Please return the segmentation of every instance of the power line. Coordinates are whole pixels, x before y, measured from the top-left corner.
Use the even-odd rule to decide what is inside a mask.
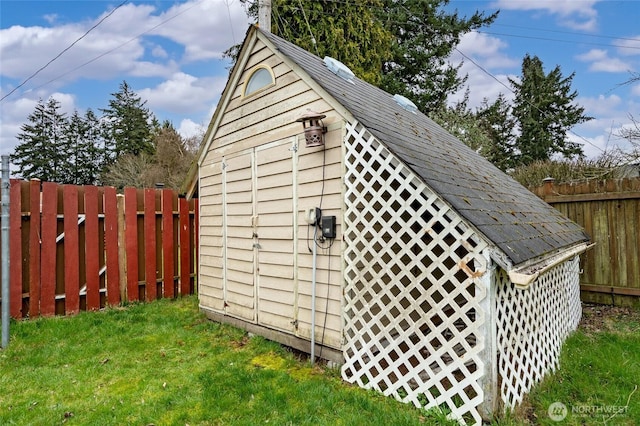
[[[572,31],[556,30],[540,28],[523,26],[519,26],[506,24],[496,23],[492,23],[491,26],[499,26],[511,28],[523,29],[535,31],[555,33],[573,35],[586,37],[599,38],[631,41],[640,43],[640,39],[627,37],[606,35],[583,33],[585,32],[576,32]]]
[[[144,35],[147,34],[192,9],[201,3],[206,0],[200,0],[189,7],[174,15],[168,18],[156,25],[135,36],[115,47],[89,60],[66,72],[36,87],[32,88],[32,90],[36,90],[62,78],[98,60],[110,54],[124,46],[134,41]],[[26,81],[15,88],[1,99],[0,102],[13,93],[27,82]],[[103,21],[115,11],[115,9],[92,28],[93,29]],[[125,4],[129,0],[124,0],[116,9]],[[72,45],[65,49],[65,51],[70,49]],[[81,38],[87,35],[85,33]]]
[[[589,45],[605,47],[625,48],[627,49],[640,50],[640,46],[633,46],[611,43],[600,43],[589,41],[572,40],[556,38],[523,35],[479,30],[470,30],[470,32],[483,33],[483,34],[507,37],[522,38],[536,40],[566,43],[580,45]],[[584,33],[555,30],[550,30],[541,28],[512,26],[501,24],[502,26],[526,29],[536,31],[557,33],[610,39],[617,40],[623,40],[640,43],[640,40],[632,38],[607,35],[592,35]],[[309,14],[313,13],[331,16],[332,14],[319,10],[304,9],[303,7],[292,7],[293,10],[298,10],[302,13],[309,12]],[[411,24],[417,27],[424,27],[426,26],[418,22],[404,22],[387,20],[386,22],[394,24],[403,25]],[[325,0],[332,3],[358,6],[363,6],[360,3],[342,0]],[[368,8],[384,11],[385,7],[375,6],[365,6]],[[420,19],[428,17],[426,15],[412,15]],[[500,26],[500,24],[493,23],[489,25],[493,25]]]
[[[628,49],[640,50],[640,46],[633,46],[623,45],[611,43],[600,43],[581,41],[571,40],[567,40],[552,38],[533,36],[520,35],[503,33],[499,33],[481,30],[473,30],[470,32],[499,36],[520,38],[538,40],[545,41],[549,41],[573,44],[578,44],[598,46],[611,47],[623,48]],[[636,41],[640,43],[640,40],[632,40]]]
[[[36,71],[21,83],[0,99],[0,103],[2,101],[23,86],[51,64],[69,50],[76,44],[81,40],[87,36],[90,32],[96,28],[101,24],[108,18],[117,10],[129,0],[125,0],[117,6],[109,13],[88,30],[81,36],[68,46],[52,59],[43,66]]]

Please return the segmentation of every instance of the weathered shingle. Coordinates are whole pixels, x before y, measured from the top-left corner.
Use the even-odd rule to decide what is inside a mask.
[[[543,201],[420,112],[414,114],[397,105],[391,95],[359,79],[348,82],[330,72],[322,60],[314,55],[272,34],[259,31],[272,42],[280,52],[292,60],[341,104],[382,143],[403,161],[462,216],[503,252],[513,264],[517,265],[569,246],[588,241],[589,237],[580,227]]]

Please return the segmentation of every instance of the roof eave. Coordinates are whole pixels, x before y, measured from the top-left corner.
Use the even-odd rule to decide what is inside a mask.
[[[558,265],[570,259],[583,253],[587,250],[593,247],[595,243],[584,242],[568,247],[567,247],[524,264],[514,266],[506,270],[510,280],[517,288],[525,290],[529,288],[531,284],[535,282],[538,277]]]

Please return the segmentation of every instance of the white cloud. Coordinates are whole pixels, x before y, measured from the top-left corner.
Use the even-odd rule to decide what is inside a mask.
[[[152,48],[151,52],[152,56],[153,56],[157,58],[168,58],[169,56],[168,52],[161,46],[157,45]]]
[[[153,34],[166,37],[185,47],[184,61],[191,61],[221,58],[223,52],[235,44],[241,43],[249,24],[244,8],[239,1],[217,0],[210,0],[206,1],[191,1],[175,5],[159,16],[154,18],[154,22],[165,22],[160,26],[153,30]]]
[[[588,52],[577,56],[576,59],[583,62],[590,63],[589,67],[589,71],[600,72],[608,72],[613,73],[626,72],[632,69],[632,65],[629,63],[617,58],[611,58],[606,50],[600,49],[593,49]]]
[[[621,39],[615,41],[615,45],[620,46],[617,51],[622,55],[627,56],[631,56],[640,55],[640,49],[638,48],[640,45],[640,35],[635,35],[637,36],[632,36]]]
[[[448,101],[451,105],[464,98],[467,87],[470,87],[469,100],[469,107],[473,109],[481,105],[484,99],[494,101],[501,92],[510,100],[513,96],[510,90],[509,77],[514,78],[512,72],[519,70],[520,60],[509,57],[504,51],[508,46],[504,41],[492,36],[481,33],[472,32],[464,35],[461,40],[458,48],[467,58],[454,51],[450,59],[452,63],[456,64],[463,60],[463,64],[459,72],[460,76],[467,76],[467,82],[461,90],[449,97]]]
[[[173,74],[170,79],[163,82],[153,88],[148,88],[137,91],[142,98],[147,100],[149,105],[152,110],[160,109],[174,113],[183,114],[191,113],[207,109],[216,98],[220,96],[227,79],[219,78],[197,78],[193,76],[182,72]]]
[[[72,113],[76,99],[64,94],[66,85],[83,80],[98,85],[137,78],[160,78],[161,83],[136,82],[137,87],[149,87],[138,91],[154,112],[158,109],[182,115],[207,112],[223,90],[226,78],[222,64],[211,63],[211,59],[221,59],[222,52],[243,39],[249,22],[242,5],[239,1],[217,0],[194,0],[175,4],[161,13],[151,4],[129,3],[121,7],[89,33],[85,33],[111,12],[113,7],[93,19],[69,23],[59,23],[55,14],[44,17],[49,26],[16,26],[0,29],[0,48],[2,85],[0,91],[3,96],[61,52],[66,47],[75,44],[2,103],[0,121],[0,152],[10,152],[16,144],[15,136],[34,108],[39,98],[46,99],[53,94],[62,104],[65,112]],[[196,78],[180,71],[184,64],[207,60],[211,77]],[[225,77],[212,77],[222,73]]]
[[[183,119],[180,123],[179,127],[177,129],[178,133],[184,138],[197,137],[203,135],[207,128],[201,124],[196,123],[190,119]]]
[[[548,14],[558,16],[558,24],[575,30],[586,31],[596,30],[598,13],[594,7],[599,0],[583,0],[579,1],[573,0],[496,0],[490,7],[509,10],[539,11]]]
[[[621,97],[617,95],[611,95],[607,96],[601,95],[596,97],[581,97],[577,99],[577,103],[585,108],[585,115],[596,117],[595,119],[576,126],[568,136],[571,140],[581,144],[587,157],[593,158],[599,156],[605,150],[617,147],[624,150],[629,149],[630,145],[627,141],[619,137],[618,134],[623,127],[631,125],[631,120],[629,116],[629,111],[633,110],[634,106],[623,101]]]
[[[47,14],[43,16],[44,20],[50,24],[52,24],[56,22],[58,18],[58,15],[56,14]]]
[[[463,35],[458,46],[459,50],[469,57],[481,59],[483,67],[492,69],[499,68],[508,68],[517,67],[520,63],[517,59],[510,58],[503,52],[508,47],[507,43],[500,39],[483,33],[474,32],[470,32]]]
[[[33,113],[40,98],[46,102],[51,96],[61,103],[60,112],[69,115],[76,109],[75,98],[72,94],[58,92],[44,96],[39,96],[44,93],[33,92],[31,97],[24,97],[13,100],[5,99],[0,105],[0,154],[10,154],[19,142],[15,136],[21,132],[20,127],[28,122],[28,116]]]

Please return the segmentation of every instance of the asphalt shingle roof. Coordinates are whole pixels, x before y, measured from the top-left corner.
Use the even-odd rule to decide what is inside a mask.
[[[376,87],[356,78],[349,82],[337,76],[326,67],[322,59],[270,33],[257,29],[273,43],[280,52],[293,61],[340,103],[382,143],[404,162],[461,215],[507,256],[514,266],[576,244],[589,241],[589,237],[583,229],[522,186],[423,114],[410,112],[399,106],[391,95]]]

